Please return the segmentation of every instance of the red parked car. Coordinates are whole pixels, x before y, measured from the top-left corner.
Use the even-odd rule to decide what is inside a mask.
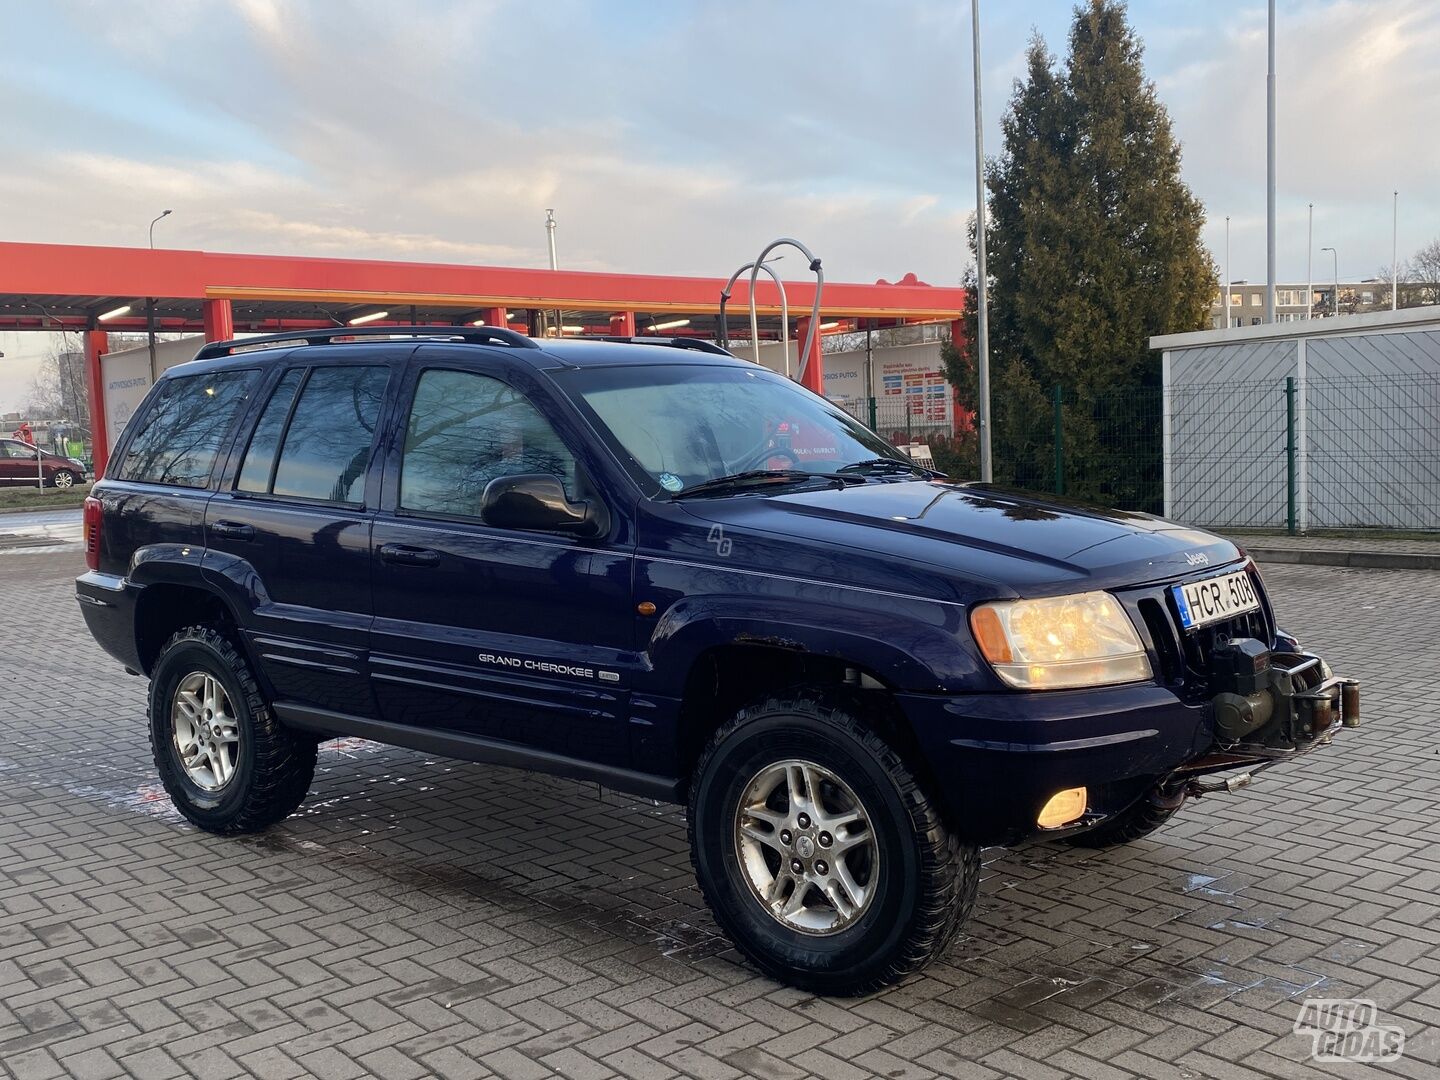
[[[0,486],[35,486],[37,481],[36,447],[17,439],[0,439]],[[86,473],[85,466],[75,459],[41,450],[42,460],[38,470],[43,471],[44,486],[67,490],[84,480]]]

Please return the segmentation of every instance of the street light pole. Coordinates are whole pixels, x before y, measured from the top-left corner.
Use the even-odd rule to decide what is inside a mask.
[[[1333,314],[1338,317],[1339,311],[1338,272],[1338,253],[1334,247],[1322,247],[1322,251],[1331,251],[1333,260],[1333,274],[1334,278],[1333,289]]]
[[[1275,67],[1276,11],[1275,0],[1269,0],[1268,9],[1267,137],[1267,277],[1265,311],[1266,323],[1274,323],[1276,318],[1276,98],[1275,94],[1276,80]]]
[[[1305,320],[1311,319],[1313,306],[1313,280],[1312,267],[1313,245],[1313,202],[1308,205],[1307,242],[1307,276],[1306,299],[1307,310]]]
[[[1394,190],[1393,194],[1392,215],[1392,294],[1391,311],[1398,310],[1398,190]]]
[[[557,224],[554,218],[554,208],[546,208],[546,225],[548,245],[550,268],[553,271],[558,269],[558,263],[555,233]],[[557,336],[561,336],[560,326],[562,321],[562,313],[556,309],[554,316]]]
[[[1232,321],[1230,312],[1231,302],[1230,240],[1230,218],[1228,214],[1225,219],[1225,275],[1224,298],[1225,325],[1227,329],[1231,327]]]
[[[158,378],[157,365],[155,321],[155,303],[153,298],[147,298],[146,303],[147,334],[150,374],[152,383]],[[157,223],[174,212],[170,209],[165,209],[150,222],[149,229],[149,248],[154,251],[154,228]]]
[[[151,221],[149,227],[149,246],[152,251],[154,248],[154,228],[157,223],[174,212],[170,209],[166,209],[161,212],[161,214]]]
[[[988,341],[988,289],[986,253],[986,210],[984,172],[981,49],[979,0],[972,0],[972,37],[976,190],[977,328],[977,416],[979,427],[979,465],[981,482],[993,482],[991,427],[990,380]]]

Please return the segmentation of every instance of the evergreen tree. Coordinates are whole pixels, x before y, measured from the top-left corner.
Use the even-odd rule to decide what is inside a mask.
[[[1053,486],[1053,439],[1036,440],[1034,404],[1058,384],[1065,388],[1067,473],[1104,477],[1096,490],[1066,485],[1077,494],[1137,503],[1149,501],[1147,492],[1128,491],[1125,470],[1093,414],[1148,445],[1159,410],[1144,410],[1145,396],[1136,394],[1131,416],[1113,401],[1096,404],[1109,391],[1159,384],[1159,363],[1147,346],[1150,336],[1204,328],[1217,275],[1200,239],[1204,211],[1180,176],[1180,152],[1167,113],[1144,74],[1141,48],[1120,0],[1090,0],[1076,8],[1065,62],[1060,65],[1037,36],[1028,47],[1026,75],[1016,86],[1002,123],[1003,149],[988,169],[991,358],[997,375],[1030,376],[1015,386],[1024,408],[1002,406],[1013,384],[995,379],[997,477]]]

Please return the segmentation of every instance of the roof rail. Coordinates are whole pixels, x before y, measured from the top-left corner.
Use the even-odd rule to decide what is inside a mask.
[[[597,335],[580,338],[571,338],[566,340],[595,340],[620,343],[655,345],[697,351],[730,357],[734,357],[733,353],[715,343],[701,338],[685,337],[654,337],[643,335],[630,336],[610,335]]]
[[[192,359],[199,360],[231,355],[238,350],[248,351],[252,348],[280,344],[315,345],[349,339],[403,337],[456,340],[479,344],[496,344],[509,347],[539,349],[540,345],[529,337],[508,329],[488,326],[403,326],[343,326],[295,331],[210,343],[203,346]]]

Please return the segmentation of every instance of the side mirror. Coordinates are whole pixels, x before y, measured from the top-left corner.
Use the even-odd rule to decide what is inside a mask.
[[[571,503],[559,478],[553,474],[516,474],[497,478],[487,484],[481,498],[481,518],[487,524],[499,527],[530,530],[567,532],[585,536],[594,536],[600,532],[601,520],[590,502]]]

